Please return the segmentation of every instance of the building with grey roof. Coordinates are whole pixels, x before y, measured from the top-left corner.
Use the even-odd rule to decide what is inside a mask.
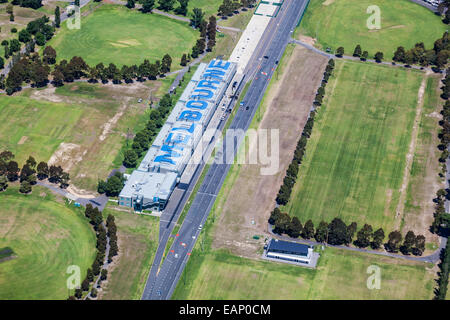
[[[119,196],[119,204],[125,206],[132,207],[137,210],[150,209],[163,210],[173,190],[183,174],[184,170],[217,108],[236,72],[236,63],[215,59],[208,64],[200,64],[169,116],[138,168],[131,174]]]

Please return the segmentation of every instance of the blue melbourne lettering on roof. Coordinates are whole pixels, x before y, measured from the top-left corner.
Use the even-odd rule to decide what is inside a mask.
[[[309,246],[304,244],[289,242],[280,240],[276,241],[273,238],[270,242],[268,250],[270,252],[275,252],[289,254],[294,254],[298,255],[307,256],[308,252]]]
[[[208,100],[214,97],[215,92],[219,89],[222,81],[226,75],[226,71],[230,68],[230,62],[219,60],[212,60],[203,73],[200,81],[199,81],[190,98],[186,103],[184,108],[177,119],[178,120],[194,123],[189,129],[183,128],[172,128],[168,136],[161,149],[165,153],[154,158],[154,163],[163,162],[175,165],[174,158],[178,158],[182,156],[182,152],[194,131],[195,123],[200,121],[204,117],[204,112],[208,107]],[[174,138],[177,130],[184,130],[183,138],[181,139]]]

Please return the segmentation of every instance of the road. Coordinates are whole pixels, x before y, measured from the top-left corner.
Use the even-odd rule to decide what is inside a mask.
[[[210,167],[196,195],[179,231],[179,235],[174,242],[168,255],[164,261],[156,277],[150,273],[143,295],[142,300],[153,299],[157,300],[170,299],[182,272],[204,224],[231,165],[214,163]],[[258,70],[261,74],[254,78],[244,98],[245,105],[249,106],[249,110],[239,109],[231,124],[229,129],[240,129],[247,130],[254,116],[275,69],[290,39],[291,34],[298,22],[307,4],[307,0],[290,0],[283,3],[283,9],[277,17],[271,22],[272,26],[266,32],[261,42],[268,41],[267,45],[262,45],[262,50],[257,52],[257,59],[267,56],[269,58],[260,60],[260,69]],[[229,157],[230,153],[235,155],[243,136],[230,141],[225,140],[222,157]],[[252,73],[251,67],[248,72]]]

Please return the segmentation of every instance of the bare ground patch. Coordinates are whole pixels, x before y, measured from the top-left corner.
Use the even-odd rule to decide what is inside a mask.
[[[285,172],[292,159],[296,144],[304,126],[317,89],[320,83],[323,71],[327,62],[326,58],[309,51],[302,47],[296,46],[288,60],[280,79],[271,87],[266,96],[264,102],[267,108],[259,127],[263,129],[275,128],[280,130],[280,161],[278,173],[274,175],[260,175],[260,165],[241,165],[236,179],[225,196],[226,200],[219,210],[223,210],[216,227],[214,235],[213,248],[227,248],[235,254],[257,259],[259,255],[257,251],[261,246],[263,239],[257,240],[251,238],[255,235],[266,234],[267,220],[273,207],[276,195],[284,177]]]

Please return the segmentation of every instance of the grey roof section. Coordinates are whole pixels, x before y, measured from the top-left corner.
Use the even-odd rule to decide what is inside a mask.
[[[152,145],[146,154],[144,158],[139,166],[137,170],[142,171],[149,171],[149,170],[154,159],[160,148]]]
[[[121,192],[119,197],[131,198],[136,195],[143,196],[143,198],[152,201],[156,197],[160,199],[167,200],[171,192],[173,187],[176,183],[177,177],[176,173],[169,173],[165,174],[153,172],[152,173],[134,170]]]
[[[275,252],[290,253],[305,256],[308,254],[308,249],[311,248],[309,245],[285,241],[282,240],[272,239],[269,244],[268,251],[271,252]]]

